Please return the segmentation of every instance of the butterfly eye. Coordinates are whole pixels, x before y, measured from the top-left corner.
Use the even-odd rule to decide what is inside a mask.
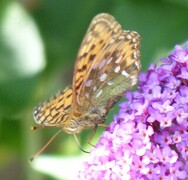
[[[72,120],[71,122],[70,120],[70,128],[75,129],[79,126],[78,125],[77,122]]]
[[[70,121],[67,125],[63,127],[63,130],[67,131],[66,132],[71,134],[76,132],[78,130],[78,126],[79,127],[77,122],[73,120],[70,120]]]

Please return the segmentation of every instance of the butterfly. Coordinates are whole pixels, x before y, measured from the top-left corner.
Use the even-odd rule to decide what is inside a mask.
[[[94,133],[98,126],[104,126],[105,119],[109,111],[127,90],[129,90],[138,82],[138,75],[141,67],[140,60],[140,54],[139,50],[140,44],[140,37],[138,33],[134,31],[130,31],[122,30],[121,25],[117,22],[113,16],[105,13],[101,13],[93,18],[84,38],[78,53],[74,69],[73,83],[64,90],[55,95],[54,97],[40,104],[34,110],[34,118],[36,122],[44,127],[58,127],[66,133],[75,135],[86,129],[93,129]]]

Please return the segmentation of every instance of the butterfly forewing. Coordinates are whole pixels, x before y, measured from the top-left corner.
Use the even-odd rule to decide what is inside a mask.
[[[42,103],[37,107],[34,109],[34,113],[35,121],[39,124],[47,126],[58,126],[69,118],[72,108],[72,89],[73,88],[69,87],[65,89],[65,90],[58,93],[55,96],[48,100]]]
[[[79,100],[80,95],[80,91],[81,91],[84,84],[84,82],[86,82],[91,70],[91,67],[98,63],[96,62],[102,60],[98,58],[97,57],[98,53],[102,52],[101,51],[114,34],[118,36],[121,32],[121,27],[114,18],[110,15],[104,13],[96,16],[92,21],[84,38],[79,51],[78,54],[76,62],[74,71],[73,86],[73,95],[74,105],[79,104],[80,104]]]
[[[97,16],[97,21],[93,20],[90,26],[91,28],[86,35],[85,39],[89,39],[91,37],[88,37],[93,29],[95,30],[95,34],[103,35],[104,32],[111,36],[102,41],[103,36],[98,36],[100,41],[104,42],[102,46],[97,51],[87,52],[87,56],[95,55],[94,59],[91,60],[93,62],[87,61],[88,69],[84,71],[85,75],[81,78],[83,82],[79,82],[79,86],[75,86],[77,89],[77,94],[75,99],[78,101],[80,106],[94,106],[92,105],[107,107],[112,107],[108,104],[110,100],[113,105],[113,98],[116,99],[120,95],[133,86],[137,83],[137,76],[140,70],[139,52],[140,38],[137,32],[129,31],[123,31],[118,23],[109,15],[104,15]],[[97,37],[92,37],[96,41],[88,41],[88,47],[96,47]],[[77,65],[81,64],[78,59]],[[82,45],[79,52],[82,52]],[[116,28],[116,32],[115,34],[114,28]],[[78,54],[78,58],[81,56]],[[82,43],[86,46],[84,42]],[[89,60],[87,59],[83,59],[83,60]],[[79,75],[79,73],[76,74]]]

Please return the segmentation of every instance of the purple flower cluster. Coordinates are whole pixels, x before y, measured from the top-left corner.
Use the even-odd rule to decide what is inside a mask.
[[[188,179],[188,41],[184,50],[181,46],[177,45],[172,53],[168,57],[161,60],[164,64],[158,66],[154,65],[151,65],[148,71],[140,74],[138,89],[136,92],[130,92],[126,93],[126,98],[129,100],[120,104],[120,109],[119,114],[115,116],[113,121],[110,126],[103,134],[95,148],[90,154],[88,161],[84,163],[82,168],[79,172],[78,177],[81,179],[88,179],[92,180],[99,179],[111,179],[116,180],[127,179],[157,179],[162,180],[171,179]]]

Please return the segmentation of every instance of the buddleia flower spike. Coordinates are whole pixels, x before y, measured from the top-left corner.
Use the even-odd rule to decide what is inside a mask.
[[[120,104],[119,113],[115,117],[109,128],[104,132],[96,146],[90,154],[90,156],[80,169],[77,179],[86,180],[98,179],[133,180],[131,179],[140,180],[140,179],[147,180],[151,179],[154,180],[175,180],[188,179],[188,72],[188,43],[187,41],[185,49],[178,45],[174,49],[167,58],[162,58],[162,64],[158,66],[156,65],[151,65],[147,72],[140,73],[138,88],[135,92],[127,92],[126,95],[127,101]]]

